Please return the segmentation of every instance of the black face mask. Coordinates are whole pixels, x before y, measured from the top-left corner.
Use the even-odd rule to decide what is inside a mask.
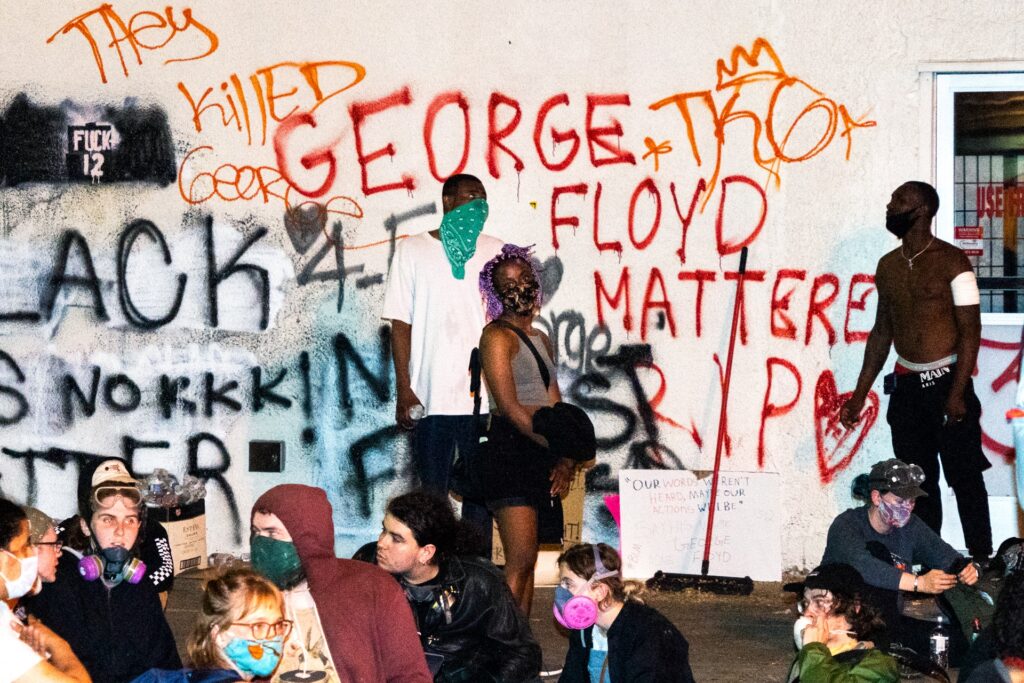
[[[130,551],[125,548],[118,546],[102,549],[100,553],[104,560],[103,578],[110,583],[116,584],[121,582],[125,566],[132,559]]]
[[[914,219],[911,215],[920,207],[916,207],[898,214],[886,214],[886,229],[899,239],[902,239],[913,225]]]
[[[499,293],[499,297],[506,313],[523,316],[531,314],[537,302],[537,297],[539,290],[539,285],[535,282],[520,286],[509,286],[505,288]]]

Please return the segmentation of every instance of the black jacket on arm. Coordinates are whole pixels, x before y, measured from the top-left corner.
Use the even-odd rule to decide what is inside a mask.
[[[453,683],[458,681],[518,683],[532,679],[538,675],[541,665],[541,650],[533,636],[526,619],[518,608],[502,573],[487,560],[475,557],[452,557],[442,562],[438,576],[427,585],[435,587],[428,596],[418,596],[399,578],[413,612],[425,653],[444,656],[444,664],[434,677],[438,683]],[[369,543],[354,554],[356,559],[375,563],[375,545]]]
[[[59,562],[56,583],[46,584],[40,594],[25,602],[26,610],[67,641],[86,669],[95,683],[125,683],[152,668],[181,669],[181,664],[173,636],[152,583],[146,580],[134,585],[124,582],[108,590],[101,580],[87,582],[79,574],[75,555],[66,551]]]
[[[688,642],[670,621],[656,610],[636,601],[627,601],[608,631],[607,679],[615,683],[694,683],[688,656]],[[592,644],[592,627],[582,631],[574,630],[568,632],[570,645],[559,681],[565,683],[589,683],[588,662]]]

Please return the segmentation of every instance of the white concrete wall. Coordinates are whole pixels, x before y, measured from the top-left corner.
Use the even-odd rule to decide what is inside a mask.
[[[96,2],[0,4],[0,108],[19,101],[50,108],[58,124],[48,141],[39,122],[8,108],[5,159],[42,170],[43,182],[18,182],[10,173],[0,191],[0,314],[41,310],[63,239],[70,247],[68,274],[84,275],[81,245],[87,242],[109,320],[101,320],[89,289],[65,285],[37,322],[0,319],[0,347],[16,365],[0,362],[0,417],[20,420],[0,427],[0,488],[15,499],[30,497],[55,516],[73,513],[74,452],[121,455],[127,437],[166,445],[137,449],[133,465],[142,472],[158,466],[210,475],[210,549],[229,550],[244,544],[248,509],[257,494],[281,481],[310,482],[329,489],[344,549],[373,537],[383,503],[409,480],[408,448],[392,430],[393,388],[378,315],[391,250],[389,226],[400,236],[437,227],[441,178],[461,167],[485,180],[492,209],[487,231],[536,249],[552,265],[544,317],[556,333],[563,391],[588,405],[607,444],[597,462],[608,472],[592,478],[584,536],[611,538],[613,529],[599,502],[636,445],[650,438],[626,375],[599,362],[627,344],[651,343],[655,366],[637,371],[655,413],[660,456],[671,467],[710,468],[721,401],[716,356],[725,360],[739,243],[750,243],[743,343],[737,346],[729,409],[729,470],[777,470],[784,475],[783,565],[809,566],[819,560],[829,519],[848,505],[851,478],[891,452],[880,387],[878,418],[855,437],[837,437],[835,399],[855,384],[876,299],[866,276],[894,242],[882,226],[890,190],[922,168],[919,64],[926,61],[1024,59],[1019,2],[874,2],[504,3],[173,2],[173,36],[154,5],[119,1],[103,19]],[[155,108],[167,117],[173,158],[160,165],[150,146],[131,154],[157,183],[100,176],[96,183],[70,181],[65,174],[66,125],[109,122],[132,106]],[[1002,416],[1015,397],[1016,373],[1001,381],[1016,351],[985,347],[978,365],[994,493],[1013,494],[1005,451],[1012,438]],[[119,300],[118,245],[123,232],[136,218],[151,221],[166,238],[171,264],[146,233],[137,239],[121,280],[142,315],[159,319],[175,300],[180,274],[187,275],[177,316],[157,329],[140,330]],[[238,263],[263,267],[268,295],[250,269],[216,286],[219,317],[213,325],[208,281],[209,223],[216,268],[248,244]],[[288,464],[283,476],[247,473],[247,444],[252,438],[285,440]],[[88,387],[92,365],[101,371],[96,413],[64,415],[63,376]],[[140,391],[138,408],[117,414],[105,399],[106,377],[128,375]],[[293,405],[254,407],[251,368],[262,367],[264,384],[287,369],[277,391]],[[191,416],[180,401],[165,419],[160,404],[160,375],[189,378],[179,396],[199,404]],[[286,218],[284,196],[299,205],[303,189],[335,211],[321,227],[315,214]],[[204,373],[213,373],[215,387],[234,380],[238,409],[215,401],[204,415]],[[628,271],[629,309],[597,303],[596,280],[611,294]],[[320,103],[298,68],[318,61],[322,96],[359,82]],[[341,222],[343,283],[339,286],[335,253],[324,235]],[[1016,342],[1019,328],[986,328],[986,339]],[[112,402],[132,406],[131,386],[112,382]],[[444,104],[435,117],[429,158],[424,138],[431,105]],[[120,129],[111,161],[136,133]],[[361,165],[358,144],[364,157],[386,147],[393,152]],[[314,108],[284,126],[271,118]],[[134,42],[124,38],[117,20],[139,31]],[[275,183],[260,192],[252,168]],[[812,296],[823,302],[821,317],[809,314]],[[268,109],[268,72],[278,99]],[[696,283],[707,277],[699,310]],[[791,291],[787,310],[771,311]],[[349,381],[339,385],[339,356]],[[211,173],[223,181],[212,196]],[[660,202],[658,230],[649,230]]]

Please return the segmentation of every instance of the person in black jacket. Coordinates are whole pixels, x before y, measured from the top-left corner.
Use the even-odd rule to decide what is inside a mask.
[[[990,633],[985,636],[991,642],[987,649],[991,649],[993,658],[973,667],[971,671],[963,673],[958,679],[972,683],[1002,683],[1006,681],[1017,681],[1024,678],[1024,572],[1016,571],[1006,577],[995,607]]]
[[[516,683],[533,679],[540,672],[541,651],[502,574],[484,558],[455,554],[460,546],[460,526],[447,499],[426,491],[413,491],[393,499],[388,505],[377,544],[367,544],[356,553],[356,559],[372,562],[394,575],[402,587],[413,611],[424,650],[435,681],[449,683],[460,681]]]
[[[57,580],[27,605],[27,609],[68,642],[87,670],[95,683],[121,683],[129,681],[151,668],[176,669],[182,667],[171,630],[164,615],[158,595],[152,583],[143,579],[147,569],[137,560],[140,531],[144,526],[145,509],[138,484],[119,460],[102,463],[93,475],[87,504],[81,510],[81,530],[89,539],[89,550],[81,560],[66,552],[58,563]]]
[[[147,567],[146,581],[152,583],[160,597],[162,606],[166,608],[169,592],[173,589],[174,577],[174,562],[167,532],[155,515],[145,515],[144,524],[139,536],[138,545],[138,557]],[[89,537],[81,533],[80,517],[76,515],[58,524],[58,532],[65,549],[80,554],[87,552],[90,544]],[[123,460],[111,458],[98,461],[89,461],[81,466],[77,490],[79,509],[87,509],[94,474],[97,469],[118,463],[128,468]]]
[[[624,683],[643,681],[649,683],[695,683],[689,663],[689,643],[673,624],[658,611],[639,601],[640,584],[622,581],[621,561],[616,551],[606,544],[577,544],[558,557],[560,579],[555,598],[556,617],[569,629],[570,644],[560,681],[566,683],[590,683],[594,681]]]

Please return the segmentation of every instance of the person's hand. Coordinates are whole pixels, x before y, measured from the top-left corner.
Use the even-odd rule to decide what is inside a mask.
[[[974,562],[970,562],[957,576],[960,581],[969,586],[973,586],[979,580],[979,575],[977,566]]]
[[[950,393],[945,403],[944,411],[946,418],[946,425],[953,425],[962,422],[966,414],[967,410],[965,401],[962,392],[955,391]]]
[[[918,592],[933,594],[940,594],[956,585],[957,577],[938,569],[934,569],[924,574],[918,576]]]
[[[28,623],[20,630],[20,637],[25,642],[38,654],[48,660],[51,665],[59,671],[70,676],[75,680],[90,681],[88,674],[68,643],[58,635],[33,616],[29,616]]]
[[[848,429],[854,428],[860,420],[861,411],[863,410],[865,399],[854,395],[845,402],[840,411],[840,420],[844,427]]]
[[[810,643],[826,643],[829,638],[829,628],[826,615],[819,614],[814,616],[810,624],[803,629],[802,634],[802,642],[805,646]]]
[[[398,389],[396,404],[396,421],[401,428],[408,430],[412,430],[416,425],[416,421],[411,419],[409,415],[409,408],[420,403],[418,398],[411,388]]]
[[[64,648],[71,650],[67,642],[33,616],[28,616],[28,623],[20,629],[20,639],[27,644],[38,654],[46,658],[59,657]]]
[[[549,478],[552,483],[550,491],[550,496],[562,496],[567,493],[575,475],[575,466],[572,460],[562,458],[559,462],[552,470]]]

